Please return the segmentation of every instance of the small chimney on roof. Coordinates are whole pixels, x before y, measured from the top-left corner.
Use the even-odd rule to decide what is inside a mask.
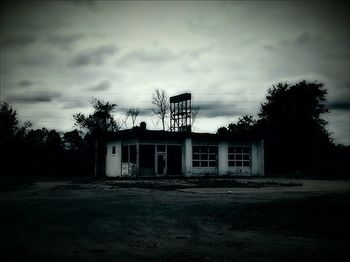
[[[140,130],[145,131],[146,129],[146,122],[141,122],[140,125]]]

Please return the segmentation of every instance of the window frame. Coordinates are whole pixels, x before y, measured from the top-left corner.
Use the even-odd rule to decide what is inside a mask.
[[[193,145],[192,148],[192,167],[197,168],[216,168],[218,165],[218,146],[216,145]]]
[[[252,151],[252,147],[250,146],[229,146],[228,149],[228,167],[240,167],[238,168],[247,167],[251,167],[251,163],[252,157],[251,158]]]

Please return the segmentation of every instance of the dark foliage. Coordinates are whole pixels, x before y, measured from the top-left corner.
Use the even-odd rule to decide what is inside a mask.
[[[261,105],[258,121],[251,116],[244,116],[236,123],[229,124],[228,127],[222,127],[218,129],[217,134],[231,135],[237,137],[247,136],[264,138],[265,144],[265,164],[266,170],[269,175],[293,174],[322,176],[333,173],[332,176],[344,174],[349,171],[346,163],[343,159],[349,156],[349,147],[342,147],[334,145],[327,129],[327,122],[322,118],[323,114],[330,112],[326,105],[326,97],[327,91],[324,87],[324,84],[316,81],[312,82],[302,81],[295,84],[280,83],[267,90],[266,102]]]
[[[254,117],[250,115],[246,115],[238,119],[237,123],[231,123],[226,127],[221,127],[217,130],[217,134],[224,135],[229,135],[234,136],[238,138],[248,138],[257,137],[258,135],[257,122],[255,118],[254,120]]]
[[[109,133],[119,130],[119,125],[113,117],[113,113],[115,113],[117,105],[106,102],[107,103],[102,102],[97,99],[93,99],[91,104],[94,110],[93,114],[86,116],[80,113],[73,116],[75,120],[75,125],[83,130],[87,131],[86,140],[88,147],[88,151],[91,160],[91,155],[94,151],[94,161],[90,162],[94,164],[95,169],[94,172],[95,176],[104,176],[105,172],[105,145],[106,139]]]
[[[3,103],[0,108],[0,163],[2,176],[14,176],[14,175],[27,177],[32,176],[82,176],[93,175],[89,171],[93,169],[93,157],[91,160],[91,151],[88,146],[88,138],[84,140],[77,130],[65,133],[63,136],[55,130],[47,130],[46,128],[36,129],[30,129],[30,123],[21,124],[16,112],[9,104]]]
[[[323,163],[332,143],[326,127],[327,122],[322,119],[322,115],[328,112],[326,105],[326,96],[327,92],[323,83],[302,81],[293,85],[286,83],[280,83],[268,90],[266,98],[267,101],[261,105],[261,109],[259,115],[259,127],[265,139],[266,161],[266,168],[269,173],[291,173],[295,172],[305,174],[311,174],[316,175],[321,171]]]
[[[15,170],[18,172],[23,171],[26,169],[25,165],[18,165],[18,160],[22,157],[17,153],[24,151],[26,145],[25,140],[30,123],[26,123],[22,124],[17,117],[17,113],[9,104],[5,103],[1,103],[0,106],[0,165],[1,169],[0,173],[5,173],[9,170]]]

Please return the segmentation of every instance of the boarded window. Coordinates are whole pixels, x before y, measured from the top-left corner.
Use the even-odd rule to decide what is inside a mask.
[[[232,167],[232,166],[236,166],[240,167],[244,166],[249,167],[251,164],[251,147],[229,147],[228,150],[228,165]]]
[[[218,151],[217,146],[193,146],[193,156],[192,154],[193,164],[192,162],[193,167],[216,167],[217,165],[217,153]]]

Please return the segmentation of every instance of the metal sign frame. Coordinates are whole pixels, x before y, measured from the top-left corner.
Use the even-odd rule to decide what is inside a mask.
[[[191,132],[192,119],[192,115],[191,94],[189,93],[184,93],[179,95],[171,97],[170,98],[170,131],[175,132]]]

